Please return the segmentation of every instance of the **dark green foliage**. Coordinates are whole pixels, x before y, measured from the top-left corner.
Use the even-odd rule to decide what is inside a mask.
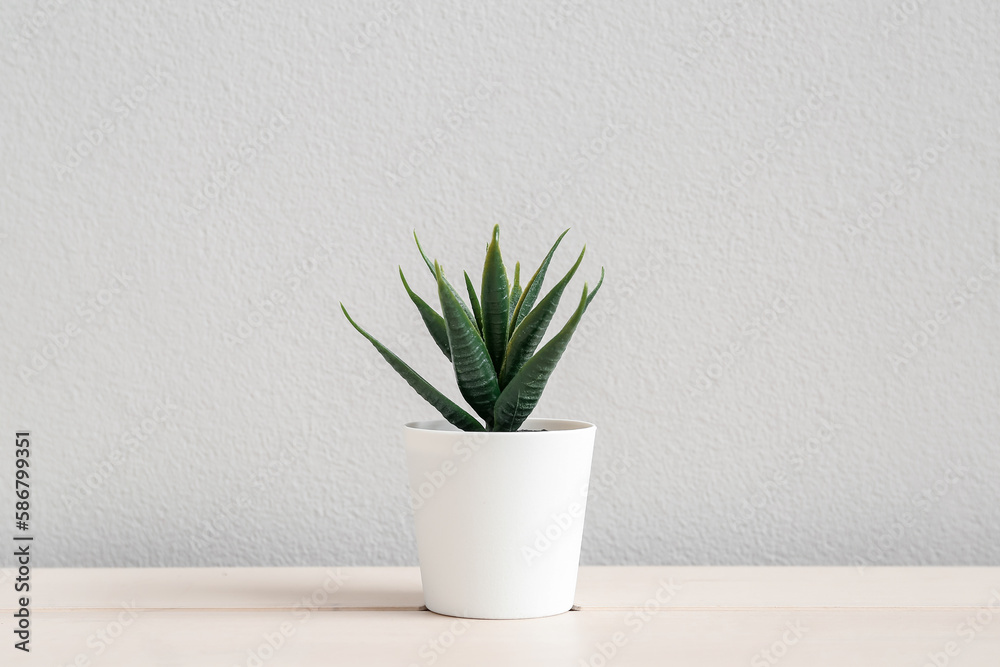
[[[464,276],[471,307],[466,304],[446,279],[439,263],[430,261],[414,235],[421,256],[436,280],[441,314],[413,292],[400,269],[403,285],[435,342],[452,363],[460,393],[484,422],[485,426],[427,382],[410,367],[354,322],[342,306],[348,320],[413,388],[451,423],[465,431],[517,431],[536,406],[544,388],[588,307],[603,283],[604,269],[596,287],[591,292],[585,283],[579,304],[563,328],[536,352],[566,288],[583,260],[586,248],[569,271],[536,305],[549,264],[560,242],[568,231],[560,235],[533,276],[522,289],[520,282],[520,264],[515,265],[513,284],[509,283],[499,246],[499,226],[495,226],[487,251],[480,294],[476,292],[468,273]]]

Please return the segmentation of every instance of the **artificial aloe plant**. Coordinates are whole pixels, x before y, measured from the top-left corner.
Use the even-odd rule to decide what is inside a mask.
[[[453,364],[460,392],[472,408],[485,421],[485,426],[429,383],[409,366],[356,323],[341,303],[345,316],[417,393],[431,404],[452,424],[465,431],[517,431],[535,407],[547,382],[586,310],[603,283],[604,269],[596,287],[590,293],[586,283],[578,306],[563,328],[536,352],[567,285],[582,262],[586,246],[568,273],[536,304],[549,263],[567,231],[560,235],[535,273],[522,289],[520,282],[520,264],[516,263],[512,285],[501,257],[498,224],[487,249],[479,295],[466,271],[464,278],[471,306],[465,303],[445,277],[441,265],[428,259],[414,233],[417,248],[436,281],[441,310],[440,314],[411,289],[400,267],[400,279],[436,344]]]

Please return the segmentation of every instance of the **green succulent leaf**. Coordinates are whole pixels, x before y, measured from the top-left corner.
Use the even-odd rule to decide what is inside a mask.
[[[499,246],[499,225],[495,225],[492,240],[488,248],[482,278],[482,335],[494,367],[494,371],[497,375],[502,367],[507,340],[507,328],[509,316],[509,285]]]
[[[420,297],[411,290],[400,267],[399,274],[407,293],[417,308],[425,325],[435,342],[450,361],[451,355],[446,326],[443,317],[439,314]]]
[[[556,250],[564,236],[568,233],[569,229],[566,229],[558,238],[546,256],[539,268],[529,281],[525,286],[522,294],[512,317],[513,325],[512,330],[518,326],[531,310],[535,302],[541,289],[548,266]]]
[[[389,364],[418,394],[432,405],[452,424],[465,431],[517,431],[535,408],[547,382],[591,302],[603,285],[605,271],[602,267],[600,279],[592,292],[585,284],[580,303],[562,329],[538,350],[565,290],[581,264],[586,251],[584,247],[574,265],[547,294],[542,295],[543,282],[555,252],[569,229],[559,236],[530,280],[522,287],[519,263],[515,263],[512,282],[508,278],[499,247],[499,226],[495,226],[486,250],[482,283],[478,293],[468,273],[463,273],[469,305],[447,280],[439,263],[430,261],[414,231],[414,239],[421,257],[434,277],[441,306],[440,313],[413,291],[400,267],[400,279],[432,338],[452,364],[460,391],[474,412],[469,412],[449,399],[355,322],[341,303],[342,309],[350,324],[369,341]]]
[[[434,264],[430,261],[428,257],[423,250],[421,246],[415,230],[414,231],[413,236],[419,252],[421,255],[432,275],[436,275],[435,274]]]
[[[601,275],[597,285],[595,287],[590,293],[588,297],[587,304],[588,308],[591,303],[601,287],[605,276],[605,271],[603,266],[601,269]]]
[[[503,365],[499,377],[501,389],[505,388],[509,382],[529,359],[541,341],[551,320],[557,309],[562,293],[581,264],[586,251],[585,246],[576,262],[563,278],[546,294],[516,328],[508,344]]]
[[[390,365],[418,394],[439,411],[444,418],[458,428],[467,431],[485,431],[484,427],[477,420],[435,388],[398,357],[358,325],[351,317],[345,307],[341,304],[344,314],[353,327],[370,342]]]
[[[517,374],[503,390],[495,403],[494,418],[489,430],[500,431],[516,431],[535,408],[548,380],[559,361],[586,310],[588,302],[588,291],[585,283],[580,302],[576,310],[561,330],[532,357],[523,366]]]
[[[439,263],[434,262],[443,316],[447,326],[452,359],[458,385],[463,396],[469,404],[486,422],[488,427],[492,424],[494,404],[499,394],[499,388],[495,371],[487,348],[474,323],[445,279]]]
[[[415,230],[414,233],[414,237],[418,250],[429,269],[432,275],[437,281],[437,274],[434,267],[434,263],[432,263],[421,247],[421,246]],[[470,320],[476,321],[475,315],[458,295],[458,294],[448,281],[444,280],[448,289],[452,292]]]
[[[481,334],[483,330],[483,317],[481,305],[470,277],[466,271],[464,275],[465,278],[466,286],[472,307],[472,311],[475,317],[475,322]]]
[[[512,287],[509,301],[508,324],[508,338],[513,332],[515,327],[514,318],[514,313],[518,302],[522,293],[522,288],[519,283],[520,264],[518,261],[515,265],[514,281]]]

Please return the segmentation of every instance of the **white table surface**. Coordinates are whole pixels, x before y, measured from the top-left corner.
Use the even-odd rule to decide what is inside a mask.
[[[417,568],[362,568],[37,569],[32,572],[32,653],[14,651],[12,570],[0,570],[0,665],[92,666],[143,665],[211,666],[358,665],[372,666],[611,665],[677,665],[824,666],[885,665],[1000,666],[1000,568],[924,568],[582,567],[578,586],[576,611],[549,618],[517,621],[460,620],[423,611]]]

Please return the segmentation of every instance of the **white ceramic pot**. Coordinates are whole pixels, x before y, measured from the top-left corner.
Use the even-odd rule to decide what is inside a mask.
[[[415,422],[405,426],[405,442],[425,604],[431,611],[452,616],[493,619],[542,617],[567,612],[573,605],[596,426],[584,422],[564,420],[528,419],[521,428],[541,432],[477,433],[459,431],[445,421]]]

